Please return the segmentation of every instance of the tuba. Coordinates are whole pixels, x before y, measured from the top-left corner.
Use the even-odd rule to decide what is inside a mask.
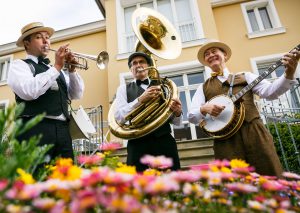
[[[161,14],[149,8],[140,8],[135,10],[132,16],[132,26],[138,40],[136,46],[136,52],[143,52],[149,55],[154,65],[147,68],[149,77],[151,81],[151,85],[160,85],[162,91],[160,96],[151,100],[145,104],[141,104],[127,115],[125,116],[126,124],[120,124],[115,120],[114,113],[116,109],[115,102],[113,102],[110,108],[108,116],[109,128],[112,134],[120,138],[127,139],[139,138],[153,132],[167,122],[173,114],[172,110],[170,108],[171,102],[173,98],[178,98],[178,91],[174,82],[166,78],[160,78],[155,62],[153,59],[152,54],[165,59],[175,59],[181,54],[181,40],[179,35],[170,22]]]

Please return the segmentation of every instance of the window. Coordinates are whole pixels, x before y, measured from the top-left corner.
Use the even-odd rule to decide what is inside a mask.
[[[267,79],[275,79],[279,77],[284,73],[285,69],[284,65],[279,66],[274,72],[272,72],[268,77],[267,75]],[[257,64],[258,73],[261,74],[266,71],[267,71],[269,67],[275,63],[277,61],[272,61],[274,62],[268,62]]]
[[[180,34],[182,42],[188,42],[197,40],[203,37],[203,32],[202,27],[199,16],[197,2],[194,0],[164,0],[142,1],[135,0],[131,1],[131,5],[128,5],[128,1],[122,0],[118,0],[121,13],[125,17],[122,20],[121,17],[117,16],[118,26],[118,33],[121,38],[119,39],[120,53],[128,53],[134,51],[136,41],[136,37],[133,31],[131,23],[131,17],[135,9],[142,7],[150,8],[157,11],[163,15],[170,21]]]
[[[173,76],[169,76],[169,79],[173,80],[176,85],[177,85],[179,93],[179,97],[181,101],[182,105],[183,117],[183,121],[181,126],[173,126],[174,134],[176,140],[189,140],[199,138],[207,137],[202,131],[199,127],[198,125],[194,125],[188,122],[187,113],[190,107],[192,98],[200,84],[204,83],[204,69],[203,67],[190,73],[184,73],[177,75]]]
[[[7,76],[10,65],[12,58],[12,56],[2,56],[4,57],[0,57],[0,85],[6,84]]]
[[[182,140],[188,140],[207,137],[202,131],[199,126],[189,123],[187,117],[187,113],[191,105],[192,98],[200,84],[204,82],[206,78],[206,73],[204,67],[200,65],[198,61],[190,62],[162,67],[158,67],[159,72],[161,77],[167,77],[173,81],[177,86],[179,94],[179,97],[182,103],[183,117],[183,122],[181,126],[177,126],[173,125],[173,130],[175,138],[179,141]],[[132,73],[121,73],[121,83],[127,83],[132,81]]]
[[[246,24],[248,32],[248,37],[251,38],[259,37],[264,36],[281,33],[284,33],[285,31],[281,24],[274,4],[273,0],[260,0],[256,1],[253,1],[241,4],[242,10]]]

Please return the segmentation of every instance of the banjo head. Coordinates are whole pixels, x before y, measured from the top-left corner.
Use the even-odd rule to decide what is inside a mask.
[[[219,116],[215,117],[211,116],[212,115],[207,115],[205,119],[205,123],[206,123],[203,128],[208,132],[212,133],[220,131],[223,129],[230,123],[234,116],[235,110],[235,106],[233,102],[228,96],[220,95],[221,96],[217,96],[208,101],[208,103],[220,105],[225,106],[225,109],[221,112]]]

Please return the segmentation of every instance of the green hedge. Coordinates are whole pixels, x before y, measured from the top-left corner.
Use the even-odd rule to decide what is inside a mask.
[[[291,136],[289,129],[288,124],[284,123],[276,123],[276,125],[279,135],[276,133],[276,129],[274,123],[272,124],[268,124],[267,126],[273,136],[275,142],[275,146],[281,162],[285,169],[287,169],[286,166],[284,162],[283,152],[281,150],[279,141],[281,140],[284,151],[285,157],[288,163],[288,167],[291,172],[294,172],[300,174],[300,168],[297,156],[299,153],[297,154],[295,150]],[[290,127],[297,147],[298,153],[300,150],[300,124],[290,124]]]

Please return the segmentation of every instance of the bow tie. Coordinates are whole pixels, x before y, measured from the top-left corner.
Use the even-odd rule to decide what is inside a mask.
[[[211,72],[211,76],[214,77],[219,76],[223,76],[223,71],[219,72]]]
[[[148,78],[144,80],[136,80],[136,84],[139,86],[142,84],[149,85],[149,82]]]
[[[40,64],[44,63],[44,64],[48,65],[50,62],[49,58],[44,58],[41,56],[39,56],[38,59],[38,63]]]

